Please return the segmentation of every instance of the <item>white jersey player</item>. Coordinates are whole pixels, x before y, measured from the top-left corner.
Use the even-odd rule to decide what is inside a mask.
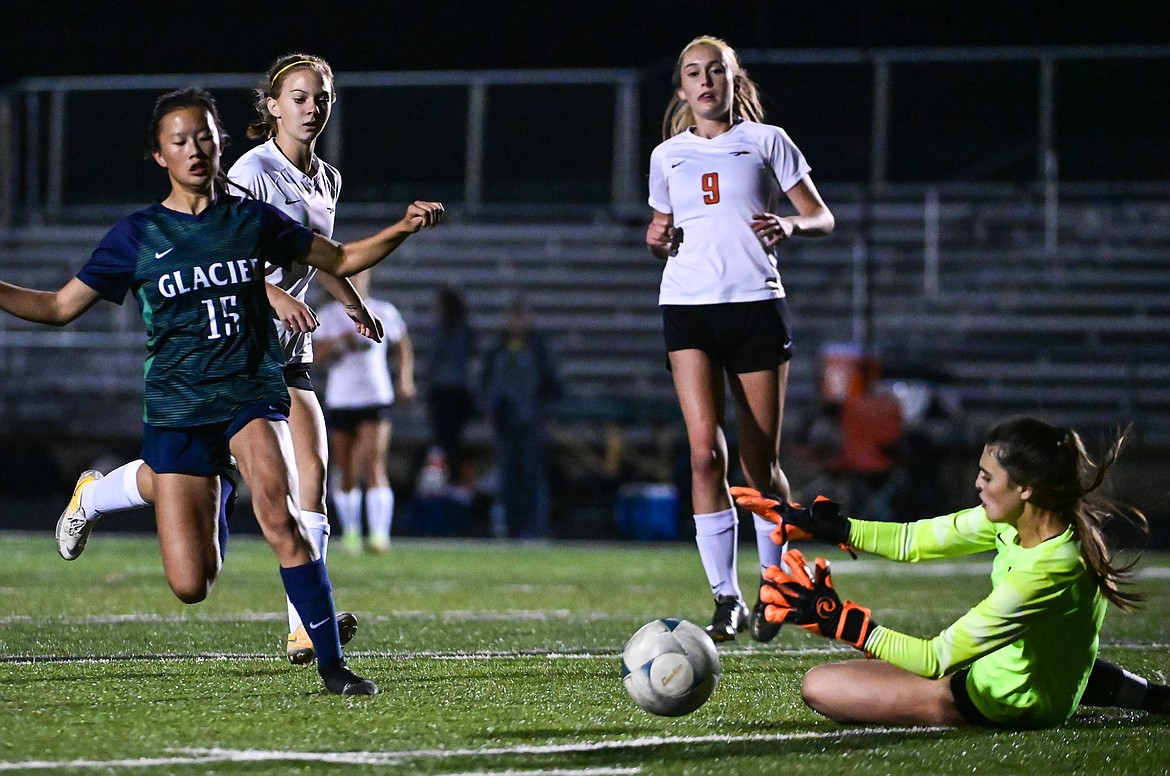
[[[328,238],[333,235],[335,211],[341,187],[341,177],[337,169],[317,157],[312,158],[309,171],[305,172],[292,162],[273,137],[243,154],[228,171],[229,180],[248,191],[252,197],[271,204],[299,222]],[[266,268],[266,281],[285,291],[296,300],[304,303],[310,283],[317,274],[315,268],[299,265],[287,270],[269,264]],[[311,332],[294,331],[282,321],[277,320],[277,326],[287,364],[307,364],[313,361]]]
[[[380,299],[367,299],[367,303],[384,325],[384,336],[379,343],[357,336],[352,323],[339,303],[330,304],[320,309],[320,326],[316,332],[320,361],[328,364],[325,406],[337,477],[333,500],[342,526],[344,547],[351,553],[361,551],[362,484],[365,486],[365,510],[369,526],[368,548],[375,553],[389,550],[395,498],[388,476],[388,459],[391,433],[390,408],[396,396],[388,361],[393,354],[396,360],[399,394],[404,400],[415,397],[413,350],[405,322],[395,306]],[[368,292],[369,272],[353,278],[364,295]]]
[[[315,155],[316,142],[328,122],[336,95],[332,70],[322,58],[304,54],[288,54],[272,63],[254,94],[257,119],[247,130],[250,137],[267,138],[266,142],[244,154],[230,170],[228,179],[323,235],[331,237],[341,181],[339,172]],[[324,435],[323,413],[312,384],[311,367],[313,359],[311,332],[317,325],[315,314],[304,304],[306,289],[315,276],[326,290],[343,304],[360,332],[380,339],[380,323],[371,315],[351,282],[308,271],[285,271],[270,266],[265,268],[269,294],[286,359],[285,376],[292,404],[291,418],[303,526],[322,556],[326,554],[330,528],[326,512],[327,441]],[[286,654],[291,662],[301,664],[312,661],[315,651],[291,602],[287,607],[289,624]]]
[[[655,210],[672,216],[674,228],[684,236],[663,270],[659,305],[688,305],[762,301],[785,296],[777,266],[776,245],[766,246],[753,229],[750,214],[775,212],[783,192],[792,188],[811,170],[803,156],[782,128],[740,119],[725,132],[708,140],[686,130],[664,141],[652,151],[649,176],[650,204]]]
[[[390,346],[398,346],[407,336],[406,324],[397,308],[389,302],[379,299],[366,299],[366,305],[383,322],[384,334],[381,343],[353,335],[353,324],[339,303],[330,303],[318,311],[320,324],[315,334],[321,340],[345,340],[344,346],[335,346],[334,359],[328,366],[328,379],[325,390],[325,407],[327,412],[339,409],[360,409],[393,405],[395,397],[392,378],[388,365]],[[337,352],[343,347],[345,352]]]
[[[664,119],[663,142],[651,153],[649,205],[655,210],[645,238],[652,254],[665,262],[660,292],[665,344],[687,431],[691,455],[692,497],[698,549],[717,606],[707,633],[716,641],[731,640],[749,625],[753,639],[769,642],[780,629],[763,618],[763,607],[758,602],[749,617],[736,575],[738,520],[728,494],[726,437],[724,425],[725,374],[735,398],[741,466],[749,485],[786,496],[790,488],[779,463],[780,432],[791,349],[784,294],[776,259],[777,245],[795,235],[816,236],[830,233],[835,221],[809,177],[809,165],[783,129],[762,123],[763,115],[755,85],[739,65],[734,49],[720,39],[700,36],[683,47],[674,75],[675,92]],[[762,569],[780,563],[782,549],[771,542],[772,524],[757,516],[755,530]],[[777,215],[783,193],[798,214]]]

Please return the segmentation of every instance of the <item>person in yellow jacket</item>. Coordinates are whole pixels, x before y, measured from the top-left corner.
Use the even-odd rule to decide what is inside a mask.
[[[909,523],[880,523],[843,517],[837,504],[821,496],[806,509],[748,488],[732,489],[738,504],[779,524],[774,540],[813,538],[910,563],[994,550],[991,593],[934,638],[918,638],[875,623],[869,609],[837,597],[825,558],[818,558],[811,570],[796,549],[784,555],[788,571],[775,566],[766,571],[760,594],[768,621],[794,624],[852,645],[878,660],[853,660],[814,667],[805,675],[801,692],[809,707],[837,721],[919,725],[981,725],[1014,729],[1044,728],[1064,724],[1080,704],[1117,706],[1170,714],[1170,688],[1146,680],[1098,658],[1099,637],[1108,601],[1128,611],[1140,604],[1141,596],[1125,588],[1125,577],[1134,564],[1119,565],[1102,526],[1110,520],[1125,519],[1146,535],[1144,515],[1094,493],[1120,450],[1124,435],[1117,438],[1100,466],[1091,461],[1078,433],[1025,416],[997,423],[988,432],[976,483],[981,505],[947,515]]]

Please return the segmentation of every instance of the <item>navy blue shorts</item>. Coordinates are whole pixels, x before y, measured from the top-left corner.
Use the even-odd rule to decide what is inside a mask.
[[[207,425],[177,428],[160,428],[144,423],[142,457],[154,472],[209,476],[222,474],[231,468],[230,439],[248,423],[257,419],[287,421],[289,405],[257,402],[244,406],[232,420]]]
[[[391,420],[391,405],[376,405],[368,407],[331,409],[326,410],[326,421],[330,430],[348,433],[354,433],[359,425],[364,422],[377,422]]]
[[[312,382],[311,363],[291,363],[284,366],[283,373],[284,379],[288,388],[294,388],[302,390],[313,391],[314,387]]]
[[[771,369],[792,359],[793,347],[787,319],[788,315],[785,298],[752,302],[693,305],[661,305],[665,345],[667,353],[695,348],[706,353],[723,368],[736,375]]]

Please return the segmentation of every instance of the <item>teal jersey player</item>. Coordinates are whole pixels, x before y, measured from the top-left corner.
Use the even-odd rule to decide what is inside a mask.
[[[106,299],[121,304],[128,290],[138,299],[146,326],[148,355],[144,369],[144,421],[156,427],[188,427],[231,420],[242,405],[258,402],[287,405],[288,397],[282,373],[284,361],[265,292],[263,267],[265,262],[285,268],[307,254],[314,233],[267,204],[224,195],[198,215],[179,212],[157,204],[123,218],[111,229],[77,277]]]
[[[142,465],[120,467],[107,478],[93,469],[81,473],[55,531],[58,551],[67,561],[78,557],[111,492],[100,485],[112,481],[114,494],[150,487],[165,575],[172,592],[186,604],[205,601],[223,566],[220,522],[231,477],[222,476],[235,460],[252,493],[253,514],[276,557],[287,598],[305,624],[326,692],[344,695],[374,695],[379,687],[348,668],[341,648],[341,628],[324,559],[303,533],[288,420],[289,403],[282,379],[283,358],[277,342],[261,268],[266,263],[285,268],[295,260],[342,278],[373,267],[419,229],[439,224],[445,211],[440,202],[414,201],[397,222],[368,237],[341,245],[292,221],[265,203],[241,201],[228,195],[220,164],[224,137],[214,98],[200,89],[184,89],[158,97],[150,121],[150,156],[167,174],[171,191],[159,205],[134,214],[115,225],[81,272],[56,291],[40,291],[0,281],[0,310],[25,320],[61,326],[77,319],[103,297],[120,303],[131,290],[140,301],[148,334]]]

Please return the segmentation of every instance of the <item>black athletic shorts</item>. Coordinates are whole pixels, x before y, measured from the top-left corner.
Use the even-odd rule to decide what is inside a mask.
[[[311,372],[312,363],[290,363],[285,365],[283,372],[285,382],[287,387],[310,391],[314,389]]]
[[[950,687],[957,709],[965,721],[974,726],[997,728],[1001,727],[987,718],[976,708],[969,695],[966,684],[971,669],[967,668],[952,674],[950,678]]]
[[[793,354],[785,298],[749,302],[696,305],[661,305],[666,352],[697,349],[708,354],[713,360],[732,373],[741,374],[771,369],[790,360]]]
[[[391,405],[378,405],[369,407],[353,408],[327,409],[325,414],[329,430],[351,433],[357,430],[358,425],[364,422],[376,422],[390,419]]]

